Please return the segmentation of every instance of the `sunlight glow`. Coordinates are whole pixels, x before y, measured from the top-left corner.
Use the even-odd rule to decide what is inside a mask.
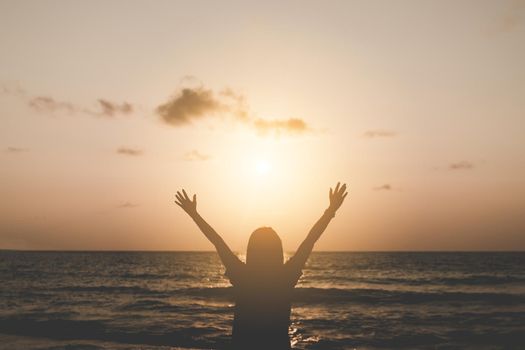
[[[271,165],[268,161],[264,160],[258,160],[255,165],[255,169],[258,175],[268,175],[271,170]]]

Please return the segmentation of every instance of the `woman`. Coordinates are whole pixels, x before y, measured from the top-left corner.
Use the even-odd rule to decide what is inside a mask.
[[[207,238],[213,243],[226,269],[226,275],[233,286],[235,303],[232,343],[234,349],[290,349],[288,330],[290,322],[292,290],[302,274],[302,270],[316,242],[324,231],[347,195],[345,183],[342,187],[339,182],[333,191],[330,187],[329,196],[330,204],[322,216],[315,224],[292,258],[284,263],[282,244],[280,239],[274,230],[269,227],[262,227],[254,231],[249,240],[246,257],[246,263],[241,262],[223,240],[215,231],[199,214],[196,207],[197,203],[195,195],[190,199],[185,191],[177,192],[175,203],[181,207],[194,221]]]

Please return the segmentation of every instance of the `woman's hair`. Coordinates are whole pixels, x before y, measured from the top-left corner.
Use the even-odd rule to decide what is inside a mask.
[[[282,244],[281,240],[275,231],[269,227],[262,227],[255,230],[251,235],[248,243],[246,261],[247,266],[256,269],[265,269],[269,267],[282,266],[284,258]]]

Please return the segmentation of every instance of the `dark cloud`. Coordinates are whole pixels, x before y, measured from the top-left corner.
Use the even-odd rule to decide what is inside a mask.
[[[364,137],[369,138],[380,138],[393,137],[397,136],[397,132],[388,130],[376,129],[374,130],[367,130],[363,135]]]
[[[87,108],[83,108],[70,102],[60,101],[48,96],[39,96],[30,98],[28,102],[29,106],[38,112],[45,113],[57,113],[55,112],[71,114],[81,113],[94,116],[98,116],[113,117],[120,114],[129,114],[133,112],[133,106],[129,103],[125,102],[121,104],[116,103],[103,99],[98,99],[97,102],[98,108],[94,110]]]
[[[452,170],[469,170],[474,168],[474,164],[468,161],[460,161],[458,162],[452,163],[449,165],[449,169]]]
[[[23,97],[27,95],[26,91],[17,85],[7,84],[3,84],[0,89],[0,93],[6,95],[10,95],[19,97]]]
[[[49,113],[60,112],[64,112],[70,114],[72,114],[78,111],[78,108],[71,103],[67,102],[58,101],[51,97],[47,96],[38,96],[31,98],[28,102],[29,106],[34,109],[38,112]]]
[[[126,147],[121,147],[117,149],[116,153],[119,154],[129,156],[141,156],[143,153],[143,151],[139,149],[130,148]]]
[[[6,150],[6,152],[14,154],[22,153],[27,152],[30,150],[26,148],[12,147],[7,147]]]
[[[302,133],[308,130],[307,124],[301,119],[291,118],[287,120],[272,120],[256,119],[253,124],[259,133],[263,134],[267,134],[271,132],[278,134],[283,132],[288,133]]]
[[[137,207],[140,205],[130,202],[125,202],[118,205],[117,208],[122,209],[128,209]]]
[[[391,185],[389,184],[385,184],[377,187],[372,188],[377,191],[389,191],[393,189]]]
[[[117,104],[104,99],[98,99],[97,102],[99,103],[101,110],[99,114],[103,116],[112,117],[118,114],[129,114],[133,112],[133,106],[129,103],[125,102],[121,104]]]
[[[195,161],[195,160],[199,161],[203,161],[208,160],[212,157],[209,155],[203,154],[196,150],[191,150],[193,151],[187,152],[184,156],[184,160],[191,161]]]
[[[167,102],[157,107],[156,111],[161,117],[164,122],[174,126],[178,126],[191,123],[193,120],[205,117],[209,117],[218,113],[224,111],[225,107],[215,97],[211,90],[200,88],[190,89],[192,88],[183,88],[181,92],[172,98]]]
[[[190,124],[195,120],[207,118],[220,117],[229,117],[235,121],[243,123],[253,128],[263,135],[273,132],[277,134],[286,133],[301,133],[310,129],[304,120],[296,118],[268,120],[254,117],[250,111],[246,98],[242,95],[228,88],[223,90],[216,94],[211,90],[200,87],[192,88],[184,88],[165,103],[156,108],[156,112],[161,118],[166,123],[177,127]]]

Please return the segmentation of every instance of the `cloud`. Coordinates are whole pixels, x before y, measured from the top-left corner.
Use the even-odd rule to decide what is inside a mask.
[[[236,92],[229,88],[221,90],[220,95],[225,97],[233,102],[233,106],[228,108],[233,112],[234,116],[242,121],[250,121],[250,114],[248,105],[245,96]]]
[[[267,119],[256,116],[251,112],[245,96],[236,92],[230,88],[225,88],[217,93],[210,89],[205,88],[199,80],[192,76],[182,77],[181,84],[200,83],[196,86],[181,88],[175,95],[155,108],[155,113],[160,116],[162,121],[174,127],[179,127],[192,124],[196,120],[212,118],[218,118],[223,121],[228,119],[237,123],[241,123],[254,130],[260,135],[302,134],[312,129],[303,119],[295,118],[287,118]],[[128,102],[117,103],[104,98],[97,99],[94,107],[87,108],[68,101],[59,100],[51,96],[32,96],[19,87],[2,86],[0,93],[16,95],[26,102],[32,109],[40,113],[48,113],[83,114],[93,116],[114,118],[119,115],[127,115],[135,112],[135,106]],[[119,153],[132,155],[124,151]]]
[[[191,161],[203,161],[208,160],[212,157],[209,155],[203,154],[196,150],[191,150],[193,151],[187,152],[184,156],[184,160]]]
[[[125,102],[121,104],[117,104],[104,99],[99,99],[96,101],[100,104],[101,110],[99,114],[104,116],[111,117],[115,116],[117,114],[129,114],[133,112],[133,106],[129,103]]]
[[[51,97],[47,96],[38,96],[31,98],[28,102],[29,106],[34,109],[38,112],[48,113],[61,112],[65,112],[69,114],[73,114],[79,109],[72,104],[67,102],[58,101]]]
[[[391,185],[389,184],[385,184],[377,187],[372,188],[377,191],[389,191],[393,189]]]
[[[228,117],[234,121],[242,123],[256,130],[259,134],[264,135],[274,132],[276,134],[289,133],[293,133],[297,134],[302,133],[310,129],[304,120],[297,118],[267,120],[262,118],[256,117],[251,113],[245,96],[236,92],[229,88],[224,89],[218,93],[200,86],[192,88],[187,87],[182,89],[165,103],[158,106],[155,111],[160,116],[162,121],[172,126],[179,127],[192,124],[193,121],[207,118]]]
[[[180,85],[187,86],[202,86],[203,84],[201,80],[194,76],[190,74],[189,75],[185,75],[180,78],[179,83]]]
[[[143,153],[143,151],[138,149],[131,148],[125,147],[121,147],[117,149],[116,152],[118,154],[129,156],[141,156]]]
[[[122,209],[128,209],[137,207],[140,205],[130,202],[125,202],[123,203],[118,205],[117,208]]]
[[[452,170],[469,170],[474,168],[474,164],[468,161],[460,161],[458,162],[452,163],[449,165],[449,169]]]
[[[26,148],[11,147],[7,147],[5,151],[8,153],[15,154],[27,152],[30,150]]]
[[[120,114],[121,115],[133,113],[134,108],[130,103],[126,102],[120,104],[112,102],[106,99],[97,99],[97,107],[95,110],[78,106],[70,102],[61,101],[49,96],[36,96],[38,97],[33,97],[28,100],[28,105],[39,113],[66,113],[71,115],[73,114],[80,113],[95,116],[113,117]]]
[[[254,124],[255,128],[262,134],[266,134],[270,132],[274,132],[278,134],[282,132],[293,133],[302,133],[308,130],[307,124],[301,119],[291,118],[287,120],[273,120],[255,119]]]
[[[7,84],[3,84],[1,88],[0,89],[0,93],[6,95],[10,95],[19,97],[23,97],[27,95],[26,91],[17,85]]]
[[[380,138],[393,137],[397,136],[397,132],[388,130],[376,129],[374,130],[367,130],[363,135],[363,137],[368,138]]]
[[[180,93],[173,97],[167,102],[157,107],[156,111],[161,117],[163,121],[174,126],[178,126],[191,123],[193,120],[208,117],[224,110],[224,106],[216,99],[212,91],[202,88],[183,88]]]

